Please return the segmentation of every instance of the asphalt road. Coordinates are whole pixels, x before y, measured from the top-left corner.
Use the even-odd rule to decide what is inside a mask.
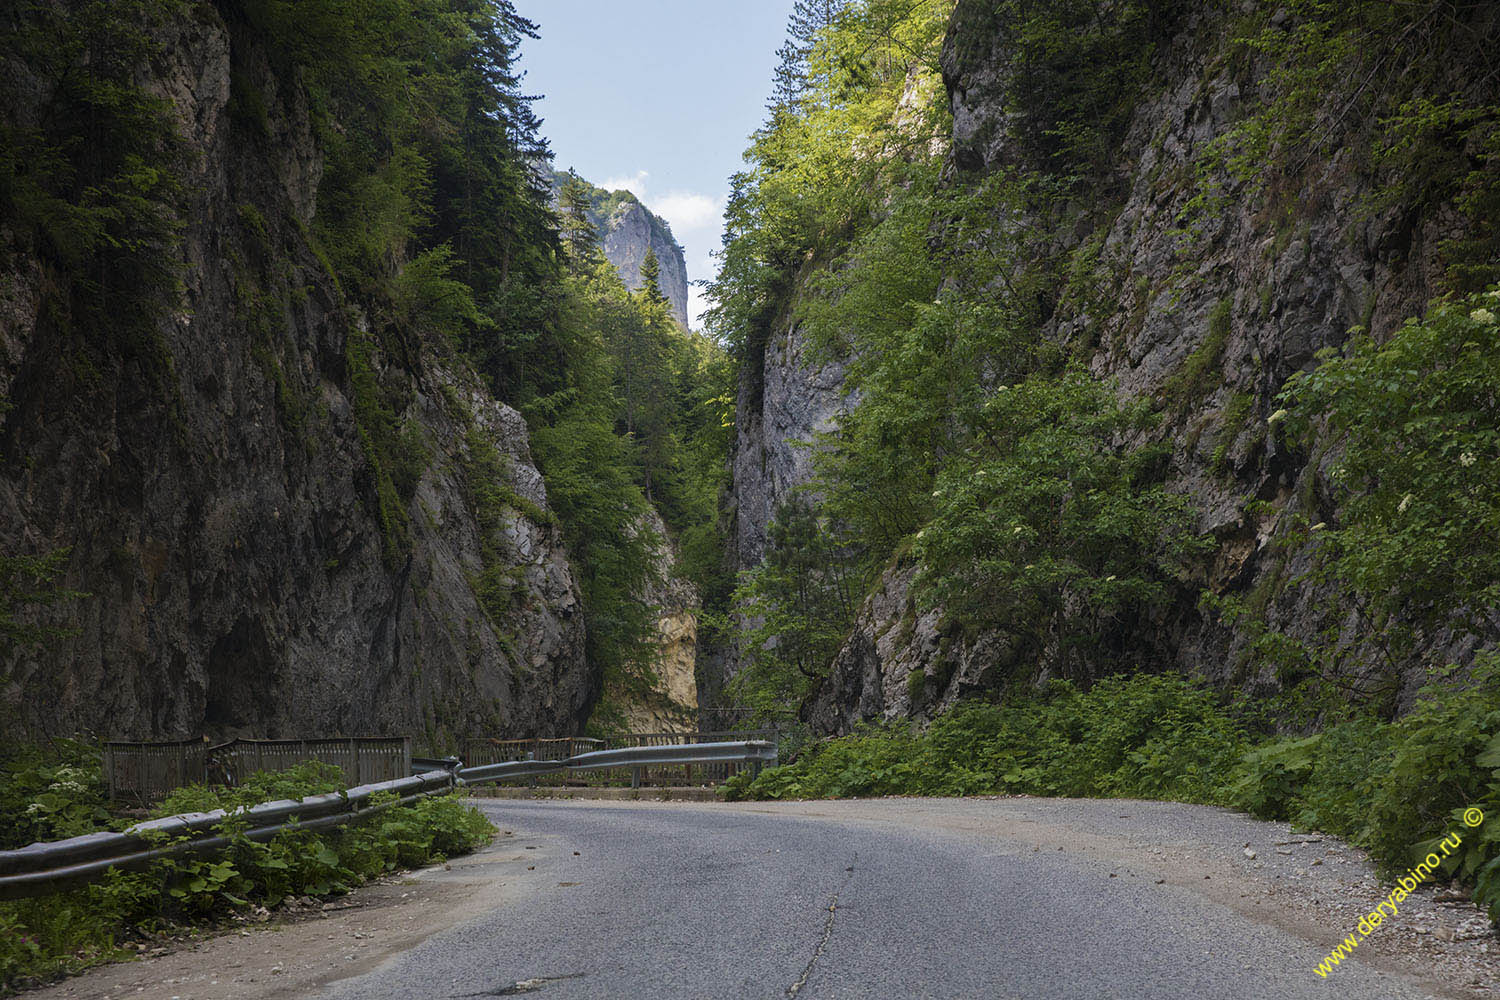
[[[899,801],[745,806],[524,801],[487,802],[483,808],[511,835],[497,844],[508,895],[495,908],[429,938],[371,971],[317,993],[325,1000],[536,995],[541,1000],[573,998],[1068,998],[1074,1000],[1350,997],[1403,1000],[1442,993],[1441,984],[1350,962],[1322,980],[1311,970],[1351,928],[1311,924],[1248,898],[1238,856],[1211,865],[1212,852],[1266,826],[1227,813],[1161,803],[1044,803],[1021,812],[1004,801]],[[1333,878],[1332,865],[1297,871],[1314,878]]]

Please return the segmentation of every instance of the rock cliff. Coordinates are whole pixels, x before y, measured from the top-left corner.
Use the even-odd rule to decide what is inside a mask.
[[[683,249],[677,243],[667,222],[650,211],[635,195],[628,191],[607,191],[590,185],[591,210],[590,220],[598,231],[603,252],[630,290],[637,291],[642,287],[641,269],[648,249],[654,250],[659,262],[661,287],[679,324],[687,330],[688,279]],[[554,186],[560,185],[566,174],[554,174]]]
[[[643,526],[659,540],[655,553],[657,579],[637,598],[655,610],[657,618],[656,654],[652,667],[657,682],[647,690],[604,691],[606,700],[614,700],[620,710],[624,729],[631,733],[686,732],[697,729],[697,651],[699,598],[694,587],[679,575],[678,556],[665,523],[653,509]]]
[[[365,332],[361,307],[327,270],[306,233],[317,207],[322,164],[304,94],[273,69],[258,40],[211,4],[198,4],[143,77],[147,89],[167,99],[188,154],[177,256],[183,284],[180,309],[136,335],[69,323],[58,266],[17,231],[0,225],[0,552],[68,552],[62,585],[87,594],[50,612],[76,633],[0,662],[0,696],[6,713],[32,733],[94,732],[104,737],[268,736],[407,733],[435,742],[472,732],[525,736],[579,731],[598,692],[584,663],[581,603],[518,412],[494,400],[450,349],[408,331],[399,347],[382,347]],[[5,125],[24,128],[53,83],[14,61],[6,66],[6,86],[38,99],[4,103]],[[370,412],[388,409],[396,443],[372,437]],[[242,95],[262,94],[265,117],[247,121]]]
[[[1305,166],[1297,190],[1263,195],[1222,174],[1223,205],[1201,222],[1185,266],[1183,220],[1202,185],[1198,169],[1204,150],[1273,91],[1272,65],[1225,57],[1226,19],[1198,10],[1179,22],[1153,67],[1153,85],[1111,153],[1116,175],[1100,196],[1118,206],[1102,229],[1075,233],[1073,246],[1095,240],[1100,280],[1095,307],[1056,308],[1044,336],[1083,349],[1093,371],[1126,393],[1153,400],[1164,421],[1152,436],[1172,444],[1174,489],[1190,495],[1217,547],[1200,587],[1257,601],[1272,623],[1306,639],[1331,628],[1353,650],[1366,640],[1352,610],[1330,618],[1315,589],[1296,579],[1310,565],[1310,552],[1280,544],[1296,514],[1312,522],[1331,519],[1330,441],[1305,454],[1282,445],[1266,429],[1275,398],[1290,375],[1311,366],[1319,350],[1343,344],[1358,324],[1382,339],[1441,289],[1440,247],[1470,224],[1451,204],[1388,203],[1371,212],[1374,178],[1355,164],[1362,126],[1341,111],[1346,95],[1328,94],[1315,118],[1338,153]],[[946,632],[941,613],[920,614],[908,591],[917,568],[905,557],[889,567],[867,600],[824,685],[803,711],[816,730],[842,733],[863,718],[928,717],[958,697],[991,687],[994,638]],[[798,350],[796,327],[778,322],[743,368],[734,467],[739,567],[755,565],[774,500],[807,478],[806,456],[786,442],[806,438],[843,405],[836,372],[807,366]],[[950,30],[943,66],[954,122],[946,183],[970,187],[1013,163],[1023,135],[1011,91],[1015,78],[1004,33],[978,2],[961,2]],[[1266,694],[1279,686],[1273,671],[1250,667],[1246,636],[1184,600],[1157,620],[1124,623],[1183,669],[1201,672],[1226,685]],[[1416,661],[1403,665],[1398,702],[1409,704],[1426,673]],[[1426,652],[1445,656],[1444,637],[1434,637]]]

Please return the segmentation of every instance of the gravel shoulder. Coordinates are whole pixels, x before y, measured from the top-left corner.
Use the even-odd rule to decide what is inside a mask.
[[[148,953],[136,961],[103,966],[62,982],[23,994],[29,1000],[252,1000],[313,994],[326,985],[362,973],[444,929],[507,905],[521,892],[534,843],[504,831],[487,847],[439,866],[381,878],[329,903],[275,908],[263,921],[252,920],[240,927]]]

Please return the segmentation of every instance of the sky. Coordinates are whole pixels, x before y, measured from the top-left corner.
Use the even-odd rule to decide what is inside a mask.
[[[543,96],[536,106],[559,169],[575,168],[586,180],[608,189],[629,189],[670,224],[677,241],[684,246],[689,280],[711,279],[716,269],[710,253],[719,247],[722,215],[730,175],[740,169],[749,134],[763,122],[773,72],[793,0],[651,0],[627,3],[619,0],[516,0],[516,10],[539,25],[539,40],[523,39],[521,66],[526,72],[524,91]],[[701,288],[690,289],[689,316],[696,329],[704,306]]]

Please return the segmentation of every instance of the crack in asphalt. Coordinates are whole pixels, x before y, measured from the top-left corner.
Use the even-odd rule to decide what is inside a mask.
[[[851,865],[845,869],[847,874],[831,897],[827,910],[827,916],[821,937],[812,956],[799,977],[786,991],[786,996],[790,998],[796,997],[800,991],[806,984],[816,964],[824,953],[831,938],[840,896],[848,886],[853,877],[858,858],[855,853]]]

